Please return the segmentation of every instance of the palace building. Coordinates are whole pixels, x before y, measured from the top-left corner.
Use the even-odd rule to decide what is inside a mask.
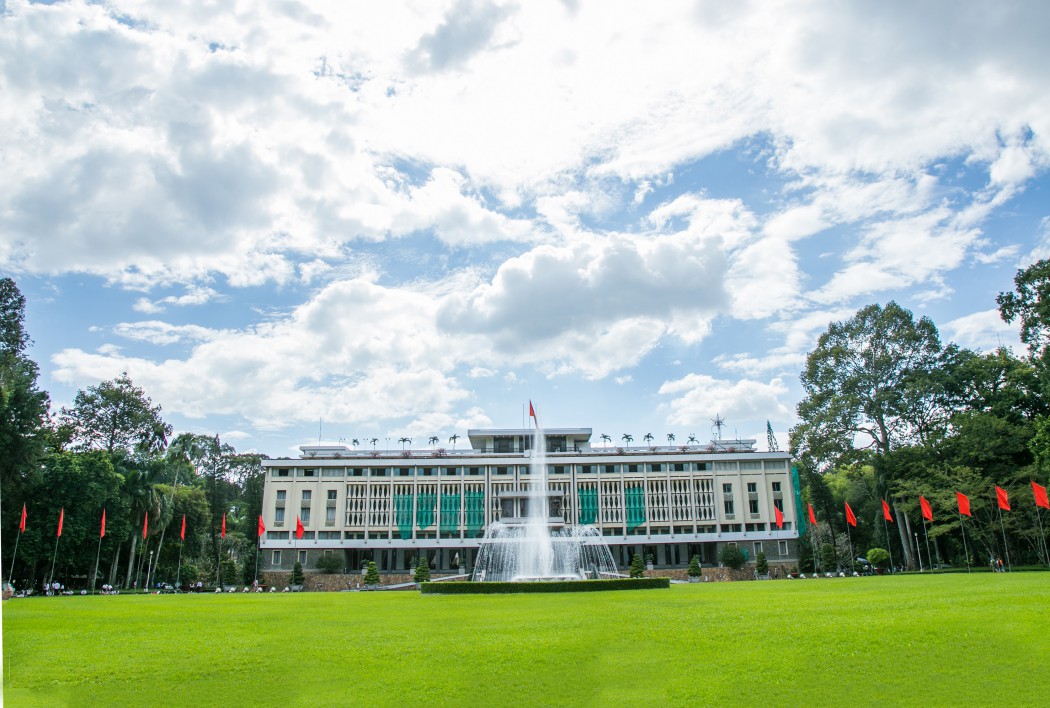
[[[297,558],[309,573],[323,556],[337,554],[347,572],[358,572],[370,559],[384,573],[406,573],[424,553],[436,572],[470,571],[487,526],[502,515],[501,497],[529,489],[534,433],[531,429],[469,429],[470,450],[353,450],[343,445],[301,446],[301,458],[264,460],[262,571],[289,571]],[[592,446],[590,428],[543,429],[549,490],[562,493],[560,507],[564,523],[590,525],[599,529],[619,567],[626,570],[634,553],[652,556],[655,568],[685,568],[695,554],[707,566],[717,565],[722,546],[736,543],[752,561],[761,550],[770,562],[797,562],[801,504],[798,480],[786,452],[756,452],[753,440],[714,440],[707,444],[634,447]],[[777,527],[775,508],[781,511],[782,526]],[[296,538],[297,521],[303,525],[302,537]]]

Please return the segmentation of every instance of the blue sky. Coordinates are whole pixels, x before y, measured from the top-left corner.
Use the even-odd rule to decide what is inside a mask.
[[[9,2],[0,3],[0,163],[0,273],[14,277],[27,298],[34,357],[57,410],[83,388],[128,371],[179,431],[217,433],[239,448],[281,457],[310,442],[413,438],[415,447],[481,426],[516,427],[530,398],[547,426],[590,426],[600,434],[709,439],[716,414],[727,420],[729,433],[764,439],[768,419],[785,447],[800,394],[797,375],[821,331],[869,303],[893,300],[937,323],[944,340],[983,350],[1018,345],[1016,329],[998,320],[994,300],[1021,267],[1049,255],[1050,5],[1040,2],[817,3],[623,2],[246,3]]]

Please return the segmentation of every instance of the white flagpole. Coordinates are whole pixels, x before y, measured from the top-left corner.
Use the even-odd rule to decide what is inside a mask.
[[[1002,517],[1002,508],[998,506],[998,509],[1004,545],[1004,552],[1006,556],[1007,560],[1007,565],[1008,569],[1012,572],[1012,565],[1010,559],[1005,532],[1005,529]]]
[[[96,558],[96,563],[94,567],[94,571],[92,576],[91,589],[92,594],[94,594],[97,575],[100,558],[101,543],[103,538],[100,533]]]
[[[9,576],[9,584],[13,583],[13,573],[17,556],[18,545],[21,536],[23,532],[20,530],[18,535],[16,538],[16,542],[13,555],[11,568]]]
[[[968,573],[970,573],[970,566],[967,546],[965,534],[965,529],[963,516],[961,512],[959,513],[960,523],[960,528],[962,532],[962,536],[964,545],[964,555],[965,555]]]
[[[929,562],[932,566],[932,560],[928,535],[928,530],[925,518],[923,524],[924,531],[924,535],[927,547],[927,558]],[[931,572],[935,572],[937,568],[931,567]]]
[[[53,556],[53,561],[51,569],[50,576],[48,583],[49,587],[53,582],[55,564],[57,557],[57,550],[61,536],[56,536],[56,542],[54,551]]]

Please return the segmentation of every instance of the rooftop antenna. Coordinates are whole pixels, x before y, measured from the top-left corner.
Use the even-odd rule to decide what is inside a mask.
[[[780,449],[769,420],[767,418],[767,443],[768,451],[773,452],[779,452]]]
[[[725,427],[725,419],[722,419],[717,413],[716,416],[712,421],[713,425],[712,427],[715,431],[716,436],[715,440],[722,440],[722,432]]]

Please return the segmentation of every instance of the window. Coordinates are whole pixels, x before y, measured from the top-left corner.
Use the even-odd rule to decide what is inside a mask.
[[[780,556],[788,556],[788,545],[787,541],[782,540],[778,542],[778,551]]]
[[[327,501],[336,501],[337,497],[337,490],[327,490]]]
[[[458,468],[451,467],[449,468],[443,468],[443,474],[446,476],[454,476],[458,475]]]
[[[343,472],[342,468],[336,468],[334,469],[328,469],[322,470],[322,477],[343,477]]]
[[[290,471],[286,468],[281,468],[274,470],[273,477],[285,478],[290,476]]]
[[[584,474],[591,474],[595,472],[595,465],[582,465],[579,469],[579,473]]]
[[[288,540],[289,536],[289,532],[283,531],[267,531],[267,538],[271,540]]]
[[[781,492],[781,482],[777,481],[773,482],[772,483],[772,492],[777,493]]]
[[[757,494],[757,483],[753,482],[747,482],[747,492],[750,494]]]
[[[774,506],[783,513],[783,500],[779,498],[777,498],[773,500]]]
[[[286,490],[276,490],[276,502],[285,502],[286,498]]]
[[[731,483],[724,483],[722,486],[723,494],[730,495],[732,494],[732,487]]]
[[[759,514],[758,499],[750,499],[748,503],[749,503],[749,514],[756,516]]]
[[[305,566],[307,562],[307,551],[301,549],[298,553],[298,559],[300,564]]]
[[[335,518],[336,510],[334,506],[326,508],[326,524],[330,525],[335,523]]]
[[[310,507],[306,506],[301,507],[300,520],[304,525],[308,525],[310,522]]]
[[[282,562],[282,550],[272,550],[272,560],[271,565],[276,566],[280,566]]]
[[[763,553],[763,546],[761,542],[753,542],[753,552],[756,559],[759,553]]]
[[[304,490],[302,493],[302,501],[304,504],[310,502],[312,498],[312,491],[308,490]]]
[[[279,507],[275,509],[275,514],[274,518],[275,524],[279,525],[284,523],[285,511],[284,507]]]
[[[732,518],[734,515],[734,503],[732,499],[724,499],[724,512],[727,518]]]
[[[377,477],[387,477],[387,468],[373,468],[370,476]]]

